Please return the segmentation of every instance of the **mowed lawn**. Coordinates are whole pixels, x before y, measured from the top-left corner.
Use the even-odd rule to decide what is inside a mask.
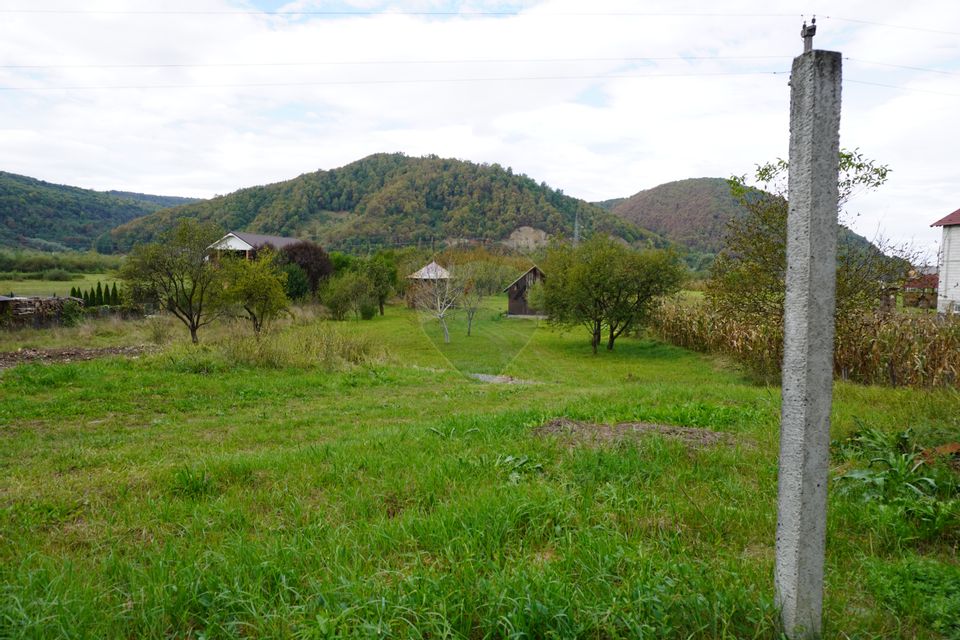
[[[585,331],[559,333],[534,320],[500,318],[497,300],[479,314],[469,339],[462,318],[453,322],[448,346],[436,326],[401,306],[389,306],[385,317],[331,324],[344,335],[364,338],[378,355],[369,363],[341,368],[229,365],[212,347],[176,345],[140,358],[55,365],[22,365],[0,373],[0,637],[152,638],[397,637],[778,638],[772,583],[780,389],[754,385],[726,362],[639,338],[622,338],[613,352],[592,356]],[[960,578],[953,540],[912,541],[893,534],[875,508],[842,498],[830,499],[825,636],[833,638],[958,637],[953,612],[960,612]],[[945,441],[960,434],[957,392],[896,390],[837,385],[833,436],[837,442],[864,426]],[[722,432],[728,440],[702,447],[657,435],[603,444],[539,435],[536,428],[556,417],[601,423],[643,421]],[[467,373],[504,374],[533,384],[489,384],[470,378]],[[304,320],[281,329],[289,333],[311,330]],[[200,336],[210,342],[230,339],[213,331]],[[114,324],[109,340],[124,341]]]
[[[76,287],[80,289],[95,289],[99,281],[104,287],[120,281],[114,276],[100,273],[98,274],[76,274],[73,279],[65,281],[28,279],[18,280],[6,280],[0,279],[0,295],[9,295],[11,292],[18,296],[49,296],[56,295],[64,297],[69,295],[72,287]]]

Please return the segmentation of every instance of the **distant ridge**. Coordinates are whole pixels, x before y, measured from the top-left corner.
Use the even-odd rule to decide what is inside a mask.
[[[585,235],[595,231],[610,233],[638,246],[668,246],[668,242],[656,234],[621,219],[607,211],[504,167],[430,156],[416,158],[397,153],[372,155],[336,169],[312,172],[284,182],[247,188],[208,200],[164,210],[127,222],[109,234],[118,251],[125,251],[137,243],[152,241],[184,216],[214,223],[225,229],[312,239],[331,249],[356,250],[422,243],[430,244],[466,239],[497,242],[507,240],[515,230],[526,226],[553,236],[572,237],[577,216]]]
[[[52,183],[21,175],[0,171],[0,248],[25,248],[51,251],[74,250],[88,250],[94,247],[96,240],[118,225],[140,216],[148,214],[174,202],[179,203],[190,199],[123,192],[103,192]]]

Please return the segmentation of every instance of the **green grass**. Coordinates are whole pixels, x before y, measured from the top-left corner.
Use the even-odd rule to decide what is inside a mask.
[[[112,284],[117,280],[113,275],[99,273],[101,274],[75,274],[73,279],[66,281],[38,280],[34,279],[14,280],[0,280],[0,295],[8,295],[12,292],[19,296],[50,296],[55,294],[62,297],[70,295],[71,286],[83,289],[95,288],[98,281],[103,285]]]
[[[531,321],[499,319],[493,300],[468,339],[457,320],[445,346],[434,326],[399,306],[368,322],[336,323],[339,331],[371,340],[385,349],[387,358],[339,370],[305,367],[200,366],[232,339],[227,328],[200,334],[208,346],[196,351],[177,344],[154,356],[49,366],[22,366],[0,373],[0,637],[404,637],[777,638],[772,586],[779,389],[756,386],[721,361],[646,340],[622,338],[614,352],[592,356],[584,332],[558,333]],[[830,505],[826,606],[827,637],[951,637],[957,591],[936,591],[936,580],[956,580],[956,536],[919,543],[877,529],[877,509],[835,498]],[[832,436],[841,440],[865,424],[892,432],[911,426],[918,437],[932,443],[958,439],[960,397],[954,392],[903,391],[838,384]],[[638,420],[703,428],[729,433],[736,445],[696,449],[659,436],[603,447],[572,446],[533,434],[533,428],[556,416],[603,422]],[[498,386],[468,379],[462,372],[503,373],[539,384]],[[311,329],[312,320],[302,319],[280,328],[290,340]],[[134,337],[120,332],[99,339],[115,343],[142,338],[146,329],[133,324]],[[57,340],[80,337],[82,329],[61,332]]]

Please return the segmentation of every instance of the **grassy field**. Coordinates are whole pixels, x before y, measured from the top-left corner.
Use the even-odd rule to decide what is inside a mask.
[[[639,338],[622,339],[614,352],[592,356],[584,332],[559,333],[532,320],[500,318],[498,299],[477,316],[473,337],[466,337],[463,320],[453,321],[450,345],[443,344],[437,327],[399,306],[388,307],[386,316],[319,329],[307,313],[258,346],[235,336],[237,326],[201,333],[201,348],[186,346],[186,332],[173,326],[175,342],[146,357],[54,365],[23,365],[0,373],[0,637],[155,638],[347,637],[777,638],[772,586],[780,390],[753,384],[725,362]],[[929,535],[893,507],[834,490],[830,505],[826,605],[827,638],[960,637],[960,576],[955,529]],[[931,445],[960,439],[960,395],[951,391],[894,390],[838,384],[834,414],[834,479],[857,464],[849,437],[867,429],[896,435],[909,426],[914,440]],[[644,421],[722,432],[728,442],[699,447],[658,434],[603,444],[539,435],[536,428],[556,417],[601,423]],[[112,321],[53,332],[4,335],[0,351],[28,342],[34,345],[139,343],[164,333],[148,325]],[[359,364],[302,364],[332,336],[363,354]],[[488,384],[469,378],[468,373],[505,374],[532,384]]]
[[[8,295],[12,292],[19,296],[47,296],[55,294],[62,297],[69,295],[72,286],[84,289],[95,288],[97,283],[105,284],[112,284],[117,281],[116,277],[108,274],[75,274],[75,278],[68,281],[40,280],[31,279],[17,280],[0,280],[0,295]]]

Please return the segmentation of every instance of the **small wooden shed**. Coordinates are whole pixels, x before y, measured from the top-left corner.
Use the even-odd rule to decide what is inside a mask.
[[[508,315],[517,315],[521,316],[537,314],[537,310],[530,307],[527,297],[529,289],[536,283],[545,280],[543,272],[535,265],[521,275],[504,290],[508,295]]]

